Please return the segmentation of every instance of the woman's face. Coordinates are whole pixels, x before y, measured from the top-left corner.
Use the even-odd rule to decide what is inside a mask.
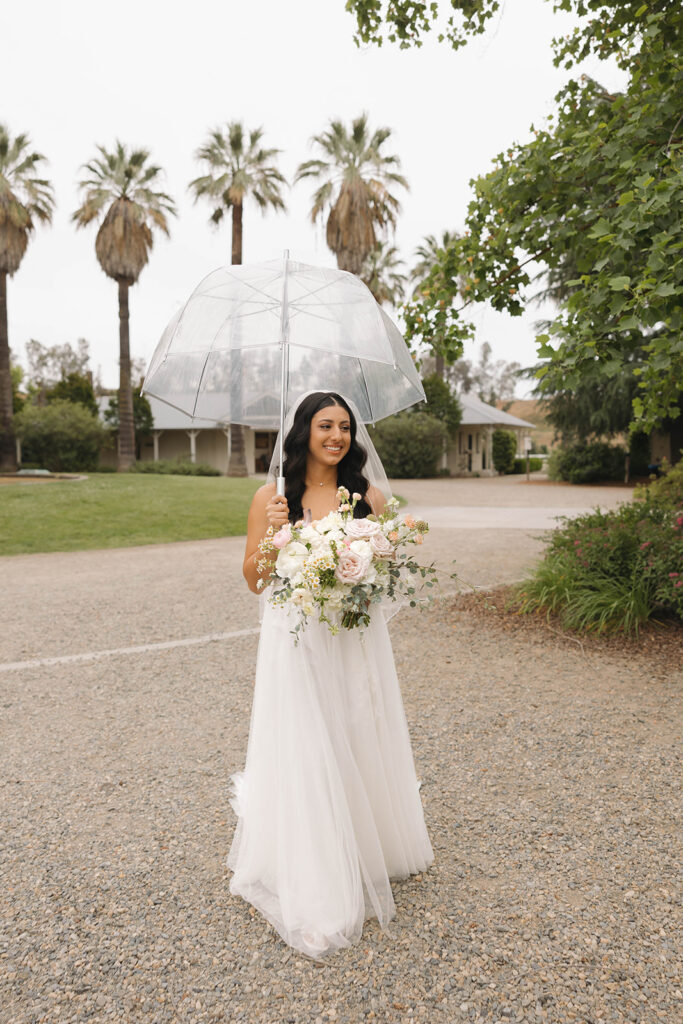
[[[336,466],[344,457],[350,448],[351,440],[351,425],[348,412],[343,407],[335,405],[323,408],[312,417],[309,438],[309,452],[317,460],[326,466]]]

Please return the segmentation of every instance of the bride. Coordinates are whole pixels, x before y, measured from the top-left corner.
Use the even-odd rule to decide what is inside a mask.
[[[375,915],[383,929],[395,914],[390,881],[427,869],[434,858],[424,819],[405,716],[382,606],[372,605],[371,623],[364,631],[343,629],[334,637],[324,625],[310,620],[295,644],[291,630],[295,621],[286,607],[276,607],[262,597],[264,604],[245,772],[233,776],[233,806],[239,819],[227,862],[233,873],[229,890],[251,903],[292,947],[316,959],[360,940],[364,920]],[[268,530],[308,516],[317,521],[337,507],[337,487],[363,495],[353,514],[358,517],[381,513],[390,489],[365,427],[342,395],[318,391],[304,397],[290,413],[285,429],[285,495],[277,495],[274,482],[268,482],[255,494],[249,514],[244,573],[250,589],[258,594],[258,578],[270,578],[275,562],[265,568],[257,546]]]

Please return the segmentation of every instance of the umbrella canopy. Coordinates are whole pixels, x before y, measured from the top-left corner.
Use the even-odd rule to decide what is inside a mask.
[[[334,390],[354,401],[364,422],[373,422],[424,400],[424,391],[412,358],[399,330],[358,278],[347,272],[299,263],[286,259],[261,264],[224,266],[207,275],[168,325],[154,353],[143,385],[143,391],[199,420],[237,423],[262,429],[278,429],[287,399],[311,389]]]

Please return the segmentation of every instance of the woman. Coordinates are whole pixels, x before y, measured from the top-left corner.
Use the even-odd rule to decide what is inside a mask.
[[[343,629],[334,637],[324,625],[309,621],[295,645],[290,611],[265,602],[259,647],[252,714],[245,772],[235,776],[233,805],[239,818],[227,865],[234,871],[230,889],[254,905],[274,926],[287,943],[315,959],[359,940],[365,917],[376,916],[383,928],[395,914],[389,878],[401,878],[428,868],[434,857],[425,826],[408,733],[386,622],[375,605],[366,631]],[[249,515],[244,574],[251,591],[258,592],[258,581],[271,575],[274,562],[260,572],[258,544],[269,528],[300,520],[308,513],[316,521],[337,507],[337,487],[362,494],[354,515],[380,514],[389,488],[367,432],[344,397],[327,391],[305,395],[288,419],[285,438],[285,495],[279,495],[270,481],[254,497]]]

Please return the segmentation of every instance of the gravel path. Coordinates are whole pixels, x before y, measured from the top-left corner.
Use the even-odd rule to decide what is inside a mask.
[[[585,648],[505,629],[446,602],[421,615],[403,610],[390,625],[437,864],[424,875],[394,886],[398,915],[387,934],[368,922],[361,944],[319,966],[289,951],[262,919],[229,893],[225,857],[235,824],[225,794],[228,775],[244,763],[256,634],[201,641],[201,637],[254,628],[255,604],[239,585],[241,542],[235,539],[102,552],[0,559],[10,618],[0,652],[1,915],[0,946],[0,1020],[1,1024],[208,1022],[460,1022],[667,1022],[679,1019],[681,1000],[677,937],[680,854],[677,827],[680,671],[663,658]],[[542,547],[525,529],[441,528],[430,537],[433,552],[488,585],[519,577]],[[550,487],[480,488],[455,493],[441,482],[406,496],[412,505],[515,508],[522,491],[545,507],[567,506],[567,498],[549,500]],[[85,654],[81,661],[7,669],[10,662]],[[150,650],[88,657],[129,645],[150,646]],[[186,646],[154,648],[173,640],[190,640]]]

